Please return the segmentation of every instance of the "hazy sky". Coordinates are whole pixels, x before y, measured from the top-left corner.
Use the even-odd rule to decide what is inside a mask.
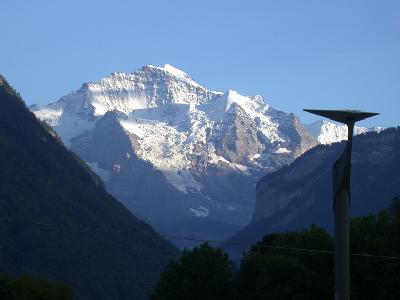
[[[171,0],[155,1],[84,1],[37,1],[0,0],[0,71],[21,94],[28,104],[53,102],[67,93],[80,87],[83,82],[94,81],[115,71],[132,72],[146,64],[162,65],[168,63],[184,70],[206,88],[222,91],[233,89],[245,95],[261,94],[275,108],[298,115],[305,123],[318,119],[302,112],[302,108],[350,108],[381,112],[381,116],[362,123],[366,125],[399,125],[400,105],[400,1],[381,0],[339,1],[308,0],[280,1],[217,1],[175,1]]]

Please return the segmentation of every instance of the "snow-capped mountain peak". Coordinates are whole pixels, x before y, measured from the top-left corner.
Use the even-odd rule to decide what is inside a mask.
[[[348,132],[346,124],[337,124],[324,120],[320,120],[306,126],[309,132],[317,139],[320,144],[330,144],[348,139]],[[354,135],[364,134],[365,132],[373,131],[379,132],[384,128],[378,127],[371,128],[355,126],[354,129]]]
[[[160,67],[152,65],[147,65],[146,67],[153,69],[156,69],[161,71],[166,72],[171,75],[194,86],[195,87],[201,87],[198,83],[193,80],[188,74],[181,70],[169,64],[166,64],[162,67]]]
[[[252,96],[244,96],[240,95],[237,91],[231,90],[227,90],[229,91],[224,94],[224,97],[226,97],[226,112],[234,102],[244,109],[247,113],[252,114],[255,112],[264,112],[264,114],[269,107],[269,105],[264,102],[262,97],[260,95]]]
[[[140,185],[127,184],[137,176],[146,177],[146,173],[153,167],[160,175],[142,180],[164,180],[167,188],[159,193],[179,193],[170,198],[182,197],[188,201],[172,204],[185,210],[185,214],[200,216],[222,216],[231,222],[237,222],[236,214],[246,216],[241,218],[240,223],[250,219],[252,205],[249,199],[258,175],[279,168],[316,144],[315,140],[309,135],[295,116],[275,110],[260,96],[245,96],[231,89],[224,93],[208,90],[197,83],[185,72],[167,64],[162,67],[147,65],[132,73],[114,73],[97,81],[83,84],[81,88],[48,105],[30,107],[36,116],[52,126],[66,145],[82,157],[107,184],[119,186],[115,190],[123,195],[123,200],[143,214],[147,214],[152,205],[145,195],[135,205],[126,191],[133,185],[140,189]],[[241,178],[236,188],[240,188],[243,177],[249,182],[244,196],[235,192],[226,198],[225,189],[230,186],[229,179]],[[145,171],[139,175],[133,165],[135,160],[145,162]]]

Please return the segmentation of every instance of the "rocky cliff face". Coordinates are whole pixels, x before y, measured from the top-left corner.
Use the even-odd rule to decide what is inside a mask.
[[[317,147],[297,160],[291,165],[282,169],[275,174],[263,177],[257,185],[256,194],[256,205],[253,217],[254,223],[285,211],[286,215],[281,224],[290,224],[307,209],[323,201],[332,204],[331,189],[331,171],[333,164],[340,155],[344,148],[344,143]],[[357,136],[354,143],[352,162],[352,207],[356,208],[355,214],[372,213],[388,204],[391,198],[400,191],[398,178],[395,174],[396,166],[399,166],[400,158],[397,148],[400,141],[400,131],[396,129],[390,129],[379,133],[370,133]],[[286,213],[292,211],[291,215]]]
[[[259,96],[246,97],[234,91],[220,92],[210,91],[196,83],[189,75],[169,65],[158,67],[147,65],[133,73],[115,73],[94,83],[86,83],[78,90],[49,105],[30,107],[36,116],[51,125],[65,144],[85,160],[103,180],[108,190],[136,214],[153,224],[176,222],[180,218],[208,218],[220,222],[242,226],[249,222],[254,208],[254,186],[262,174],[276,170],[317,144],[317,139],[311,135],[294,115],[275,110]]]

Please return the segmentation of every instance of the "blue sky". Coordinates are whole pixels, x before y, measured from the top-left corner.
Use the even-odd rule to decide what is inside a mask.
[[[296,114],[305,122],[311,122],[318,118],[302,112],[302,108],[349,108],[380,112],[380,116],[363,122],[367,126],[379,125],[386,126],[399,125],[400,101],[400,1],[383,0],[339,1],[286,0],[278,1],[210,1],[206,0],[198,1],[124,1],[120,0],[106,1],[34,1],[2,0],[0,4],[0,71],[21,94],[28,104],[53,102],[65,94],[80,87],[83,82],[94,81],[115,71],[133,72],[144,64],[162,65],[168,63],[186,71],[198,82],[209,89],[224,91],[232,89],[247,95],[261,94],[275,108]]]

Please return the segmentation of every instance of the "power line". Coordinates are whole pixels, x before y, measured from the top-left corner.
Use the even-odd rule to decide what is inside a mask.
[[[329,254],[334,255],[335,251],[316,249],[303,248],[289,247],[281,246],[265,245],[261,245],[258,244],[250,246],[252,247],[274,249],[289,250],[307,252],[314,253],[318,253]],[[161,235],[165,238],[172,239],[177,239],[193,241],[201,242],[218,243],[222,243],[234,245],[239,245],[248,246],[248,244],[237,242],[221,241],[209,240],[205,240],[193,238],[189,238],[173,236],[169,236]],[[350,253],[351,256],[378,258],[400,260],[400,257],[392,256],[375,255],[371,254],[357,253]]]
[[[70,228],[71,229],[89,231],[111,232],[124,233],[130,233],[133,231],[118,229],[111,229],[95,227],[90,227],[74,225],[69,225],[50,223],[38,222],[32,221],[20,220],[5,218],[0,218],[0,221],[11,223],[25,223],[39,226],[58,227]],[[250,247],[273,249],[282,250],[287,250],[305,252],[319,254],[325,254],[334,255],[335,251],[316,249],[303,248],[291,247],[280,246],[266,245],[261,245],[257,244]],[[220,241],[214,240],[207,240],[198,238],[158,234],[162,237],[166,239],[172,239],[206,243],[214,243],[218,244],[222,243],[234,245],[244,246],[248,247],[248,244],[239,242]],[[400,261],[400,257],[396,256],[390,256],[378,255],[362,253],[350,253],[351,256],[359,257],[374,258],[396,260]]]

